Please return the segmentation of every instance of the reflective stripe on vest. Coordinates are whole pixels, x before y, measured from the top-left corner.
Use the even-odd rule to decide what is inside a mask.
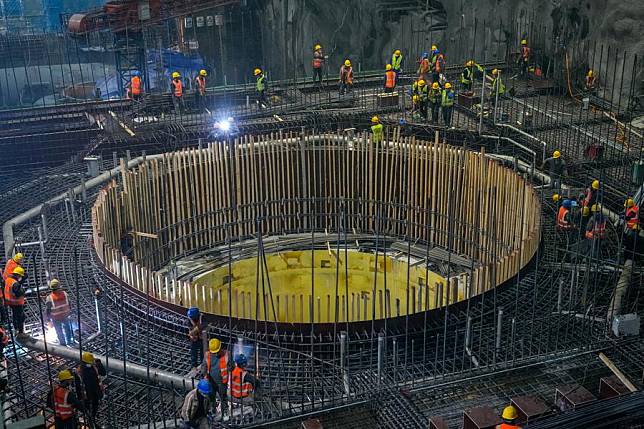
[[[399,70],[401,66],[402,59],[402,55],[396,56],[395,53],[392,57],[391,64],[393,69],[395,70]]]
[[[131,91],[133,95],[139,95],[141,92],[142,82],[140,77],[136,76],[133,76],[131,80]]]
[[[505,423],[503,423],[496,426],[496,429],[521,429],[521,427],[517,425]]]
[[[258,92],[261,92],[265,90],[265,77],[263,76],[261,76],[257,78],[256,84],[256,88]]]
[[[66,319],[70,313],[70,308],[68,298],[66,292],[62,291],[53,291],[50,295],[52,306],[50,313],[52,318],[57,321],[61,321]]]
[[[497,90],[499,95],[500,95],[504,94],[505,90],[505,86],[502,81],[499,77],[495,78],[494,78],[492,82],[492,86],[493,92],[497,92]]]
[[[559,210],[557,217],[556,223],[557,227],[561,228],[562,229],[569,229],[573,226],[566,220],[566,216],[569,212],[570,211],[562,206]]]
[[[344,64],[341,68],[340,79],[341,81],[350,84],[354,83],[353,82],[353,71],[352,67],[345,67]]]
[[[422,88],[418,86],[417,82],[415,82],[412,87],[412,90],[413,94],[419,95],[421,101],[426,101],[428,97],[429,93],[429,90],[427,85],[423,86]]]
[[[197,76],[196,81],[199,93],[202,95],[204,95],[206,90],[206,82],[205,77],[201,76]]]
[[[173,95],[176,97],[181,97],[182,95],[182,81],[179,79],[174,79],[172,80],[173,90]]]
[[[521,55],[523,59],[527,60],[530,54],[530,48],[526,46],[522,46],[522,51]]]
[[[218,357],[219,365],[219,370],[221,379],[223,384],[228,384],[228,355],[226,352],[222,357]],[[206,353],[206,361],[207,373],[210,374],[211,372],[211,354],[208,350]]]
[[[436,90],[433,89],[429,91],[428,98],[431,103],[437,103],[440,99],[441,101],[442,94],[440,89],[436,89]]]
[[[453,106],[454,102],[453,91],[449,90],[443,90],[442,94],[441,105],[441,106],[445,107],[449,107]],[[451,97],[448,96],[451,95]]]
[[[315,51],[314,53],[314,57],[312,62],[312,66],[315,68],[321,68],[322,64],[323,55],[322,54],[320,51]]]
[[[420,74],[424,74],[428,72],[430,68],[430,64],[428,59],[424,58],[426,59],[422,59],[420,63],[419,72]]]
[[[372,142],[375,143],[380,143],[383,139],[383,125],[381,124],[376,124],[371,127],[372,135]]]
[[[234,367],[236,368],[232,371],[231,384],[231,395],[236,398],[241,398],[248,397],[253,390],[253,386],[249,383],[243,381],[245,376],[247,372],[239,367]]]
[[[55,415],[61,420],[68,420],[72,418],[74,414],[73,407],[68,401],[69,390],[60,386],[57,386],[54,391],[53,399],[54,403],[54,407]]]
[[[13,258],[10,258],[5,267],[2,277],[5,282],[11,273],[12,275],[14,268],[18,267],[18,263],[13,260]]]
[[[16,306],[21,305],[25,305],[25,296],[16,297],[13,291],[13,286],[17,281],[12,277],[8,277],[5,283],[4,296],[6,305],[12,305]]]
[[[461,75],[461,83],[466,84],[467,84],[471,83],[472,71],[472,69],[468,67],[466,67],[463,71]]]
[[[385,74],[386,75],[385,88],[393,88],[395,87],[396,79],[396,73],[392,70],[388,70]]]
[[[593,226],[592,230],[588,231],[586,231],[585,236],[585,237],[589,239],[598,238],[604,238],[605,236],[606,221],[604,219],[603,221],[597,222],[598,221],[593,221]]]
[[[639,222],[639,206],[635,205],[626,209],[626,216],[627,220],[626,223],[628,228],[632,230],[636,230],[638,226]]]
[[[441,53],[439,53],[435,58],[434,67],[436,72],[442,72],[444,65],[444,55]]]

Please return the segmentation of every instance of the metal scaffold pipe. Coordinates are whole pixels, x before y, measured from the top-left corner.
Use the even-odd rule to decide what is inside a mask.
[[[148,379],[148,369],[146,366],[133,363],[129,361],[124,363],[123,361],[109,356],[108,360],[104,355],[94,354],[95,358],[100,359],[105,366],[107,371],[142,379]],[[45,345],[49,354],[74,361],[78,361],[78,350],[74,348],[69,348],[53,344],[42,340],[30,337],[20,342],[23,346],[29,349],[41,352],[45,352]],[[185,390],[191,389],[194,383],[193,379],[183,377],[179,375],[153,368],[149,368],[149,380],[170,388],[182,388]]]

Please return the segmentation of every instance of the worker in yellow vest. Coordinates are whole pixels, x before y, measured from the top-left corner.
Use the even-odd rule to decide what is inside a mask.
[[[382,143],[383,139],[383,126],[380,122],[378,116],[373,116],[371,120],[372,126],[371,125],[372,137],[372,143],[377,144],[378,144]]]

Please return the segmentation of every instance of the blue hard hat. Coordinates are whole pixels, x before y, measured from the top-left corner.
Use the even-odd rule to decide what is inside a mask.
[[[423,52],[422,56],[423,58],[427,58],[429,54],[427,53],[429,52]]]
[[[436,48],[436,49],[431,52],[433,53],[439,53],[440,52],[438,48]]]
[[[401,118],[399,121],[399,123],[401,126],[406,124],[406,122],[404,118]]]
[[[565,199],[567,200],[564,200],[562,206],[563,204],[563,207],[568,209],[571,208],[572,204],[570,200],[569,199]]]
[[[140,71],[136,70],[133,72],[134,77],[135,76],[139,76],[141,75]]]
[[[210,395],[212,392],[212,388],[210,382],[205,379],[201,379],[197,385],[197,390],[202,394],[206,396]]]
[[[240,367],[242,367],[246,366],[247,362],[247,358],[244,354],[240,354],[236,356],[235,360],[236,364]]]
[[[187,312],[187,316],[192,319],[194,319],[198,317],[200,313],[199,309],[196,307],[190,307]]]

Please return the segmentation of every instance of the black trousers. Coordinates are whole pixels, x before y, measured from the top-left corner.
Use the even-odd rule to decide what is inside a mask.
[[[420,113],[424,120],[427,120],[428,118],[428,107],[427,102],[422,102],[420,103],[419,104],[419,109]]]
[[[266,97],[266,91],[264,90],[262,91],[257,91],[257,100],[261,107],[262,104],[265,105],[267,104]]]
[[[191,362],[193,367],[199,366],[203,357],[203,343],[200,337],[200,340],[190,342],[191,354]]]
[[[55,429],[76,429],[78,428],[78,424],[76,419],[75,417],[64,421],[57,418],[56,417],[54,421],[55,423]]]
[[[12,314],[12,321],[14,328],[17,332],[24,332],[24,306],[20,305],[15,306],[10,306]]]
[[[471,92],[472,88],[472,82],[468,82],[470,83],[463,83],[463,89],[468,92]]]
[[[451,106],[443,106],[442,109],[442,114],[444,122],[447,127],[451,126],[452,113],[453,107]]]
[[[431,109],[432,113],[432,121],[435,123],[439,122],[438,121],[440,105],[439,102],[430,102]]]
[[[316,83],[314,82],[318,81],[320,86],[322,85],[323,78],[322,67],[318,68],[313,68],[313,82]]]

